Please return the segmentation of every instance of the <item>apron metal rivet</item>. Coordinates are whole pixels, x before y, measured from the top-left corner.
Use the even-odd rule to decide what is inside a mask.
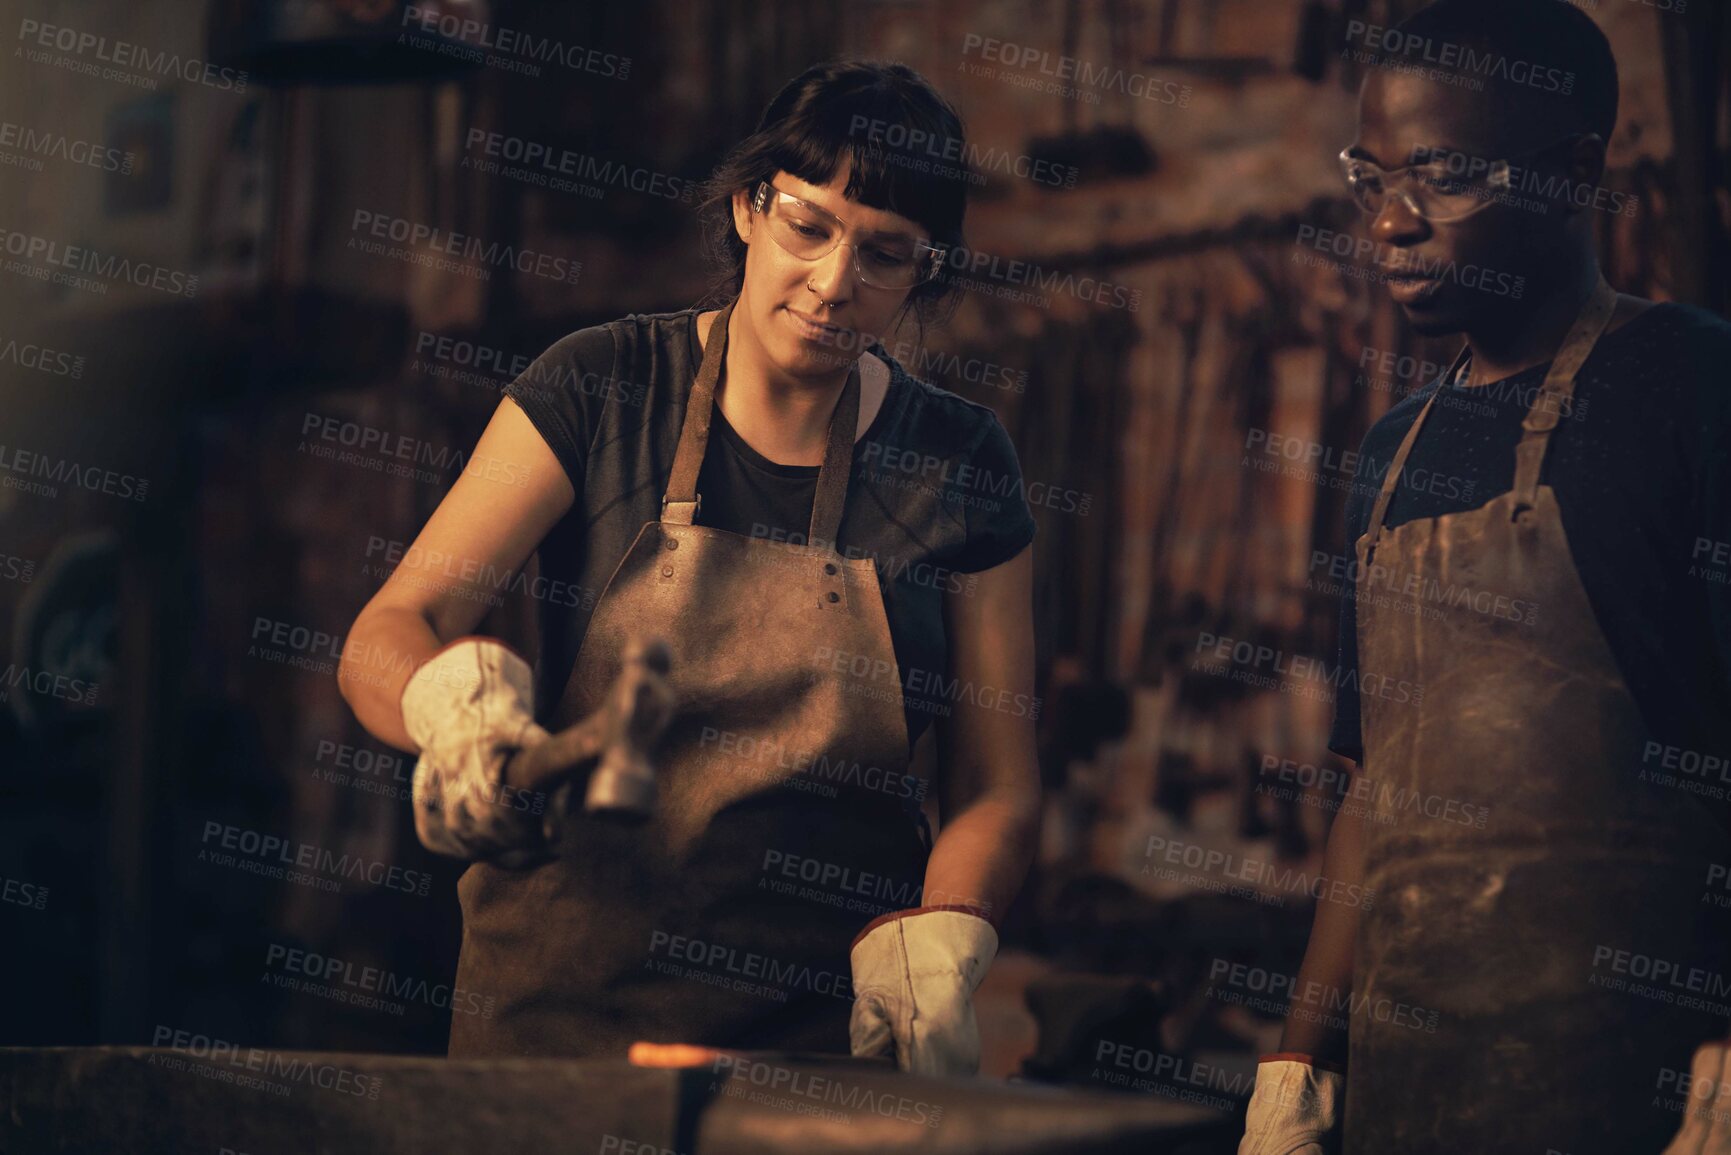
[[[678,540],[670,538],[666,541],[665,545],[668,550],[676,550],[679,546]]]
[[[672,566],[667,566],[662,569],[661,573],[664,578],[669,578],[673,576],[674,570]]]
[[[835,575],[837,572],[837,566],[833,563],[826,563],[824,567],[824,571],[826,575]]]
[[[840,601],[840,594],[834,591],[828,592],[828,601],[832,603],[836,603]]]

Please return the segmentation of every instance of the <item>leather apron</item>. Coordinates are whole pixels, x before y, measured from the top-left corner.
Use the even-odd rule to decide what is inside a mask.
[[[449,1054],[623,1057],[634,1040],[846,1053],[852,997],[849,951],[853,936],[879,912],[918,905],[929,848],[917,807],[924,785],[911,775],[900,678],[875,566],[835,551],[853,462],[860,387],[855,365],[832,414],[805,546],[774,542],[696,524],[699,472],[707,444],[733,304],[716,316],[689,399],[659,521],[645,523],[597,605],[550,729],[565,727],[601,706],[634,634],[658,634],[670,644],[676,712],[653,756],[658,795],[653,815],[643,826],[622,827],[569,810],[554,861],[520,872],[476,862],[458,883],[464,927],[457,986],[495,1000],[492,1016],[454,1015]]]
[[[1722,1033],[1712,1014],[1679,1006],[1691,992],[1661,980],[1643,984],[1641,957],[1722,975],[1714,908],[1701,902],[1709,863],[1728,861],[1720,827],[1689,794],[1643,781],[1642,754],[1647,732],[1575,570],[1554,490],[1538,481],[1551,435],[1571,403],[1577,373],[1608,324],[1617,296],[1601,279],[1523,421],[1512,490],[1476,509],[1384,528],[1385,515],[1412,446],[1451,373],[1413,424],[1387,472],[1358,552],[1357,602],[1365,774],[1375,789],[1365,824],[1365,885],[1375,896],[1361,916],[1356,949],[1344,1139],[1350,1155],[1506,1152],[1658,1152],[1682,1120],[1655,1102],[1662,1069],[1687,1073],[1696,1042]],[[1510,600],[1451,601],[1479,591]]]

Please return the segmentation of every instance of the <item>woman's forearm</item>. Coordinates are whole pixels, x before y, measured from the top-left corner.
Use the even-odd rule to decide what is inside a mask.
[[[377,739],[403,751],[417,752],[418,748],[404,726],[401,710],[402,693],[415,669],[437,653],[444,644],[423,614],[406,608],[383,606],[361,613],[350,630],[337,673],[339,689],[365,729]]]
[[[1034,854],[1039,820],[1038,797],[1007,791],[997,795],[983,794],[945,823],[931,851],[925,877],[924,905],[969,905],[981,907],[992,921],[998,921],[1021,887]]]

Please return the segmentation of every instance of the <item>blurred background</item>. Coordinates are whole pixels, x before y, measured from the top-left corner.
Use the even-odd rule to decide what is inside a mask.
[[[988,1073],[1105,1085],[1091,1061],[1101,1039],[1242,1071],[1278,1039],[1279,977],[1295,971],[1314,905],[1304,886],[1243,883],[1221,869],[1156,870],[1150,844],[1314,874],[1339,793],[1329,787],[1332,687],[1302,663],[1333,663],[1350,453],[1383,409],[1434,376],[1455,350],[1415,340],[1377,286],[1311,240],[1361,229],[1334,160],[1352,139],[1357,81],[1348,23],[1393,24],[1418,0],[925,0],[534,3],[493,0],[486,20],[523,35],[509,50],[440,32],[475,6],[367,0],[20,0],[6,5],[0,122],[0,634],[10,641],[0,709],[1,1044],[147,1043],[162,1024],[285,1048],[443,1053],[450,1015],[434,994],[362,1006],[279,985],[283,952],[301,949],[438,987],[456,972],[459,864],[418,846],[408,803],[412,760],[370,739],[339,697],[334,672],[344,632],[449,486],[510,378],[562,334],[624,315],[687,308],[709,289],[690,193],[784,81],[836,56],[900,60],[924,73],[966,117],[978,175],[968,229],[976,252],[1121,288],[1097,299],[979,274],[951,323],[888,347],[915,374],[995,409],[1015,440],[1026,479],[1063,498],[1036,503],[1041,757],[1048,801],[1040,855],[979,1001]],[[1611,38],[1622,68],[1623,110],[1606,183],[1619,210],[1594,212],[1608,275],[1622,290],[1727,312],[1726,23],[1720,5],[1581,0]],[[430,875],[425,894],[351,878],[337,892],[249,872],[217,857],[212,824]],[[399,220],[567,261],[558,279],[481,260],[440,267],[377,246],[369,221]],[[564,187],[523,176],[489,141],[572,149],[593,163]],[[480,629],[533,652],[534,598],[503,592]],[[1048,83],[1063,58],[1149,83]],[[99,271],[52,278],[73,245],[99,255]],[[392,471],[391,437],[426,447],[413,469]]]

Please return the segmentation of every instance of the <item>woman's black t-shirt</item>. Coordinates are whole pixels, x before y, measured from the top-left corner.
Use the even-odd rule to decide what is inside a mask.
[[[889,366],[891,377],[881,408],[854,450],[847,502],[836,545],[845,556],[874,560],[903,688],[910,748],[933,719],[946,716],[965,689],[950,678],[943,604],[946,593],[967,595],[977,587],[977,574],[1018,555],[1036,532],[1013,446],[993,411],[912,377],[878,344],[869,350]],[[525,412],[564,468],[577,495],[573,507],[542,543],[536,700],[538,720],[545,724],[558,704],[597,599],[645,523],[658,519],[690,392],[702,357],[694,309],[634,316],[567,334],[550,348],[504,390]],[[772,463],[744,442],[717,407],[699,480],[700,524],[773,541],[805,542],[819,468]]]

